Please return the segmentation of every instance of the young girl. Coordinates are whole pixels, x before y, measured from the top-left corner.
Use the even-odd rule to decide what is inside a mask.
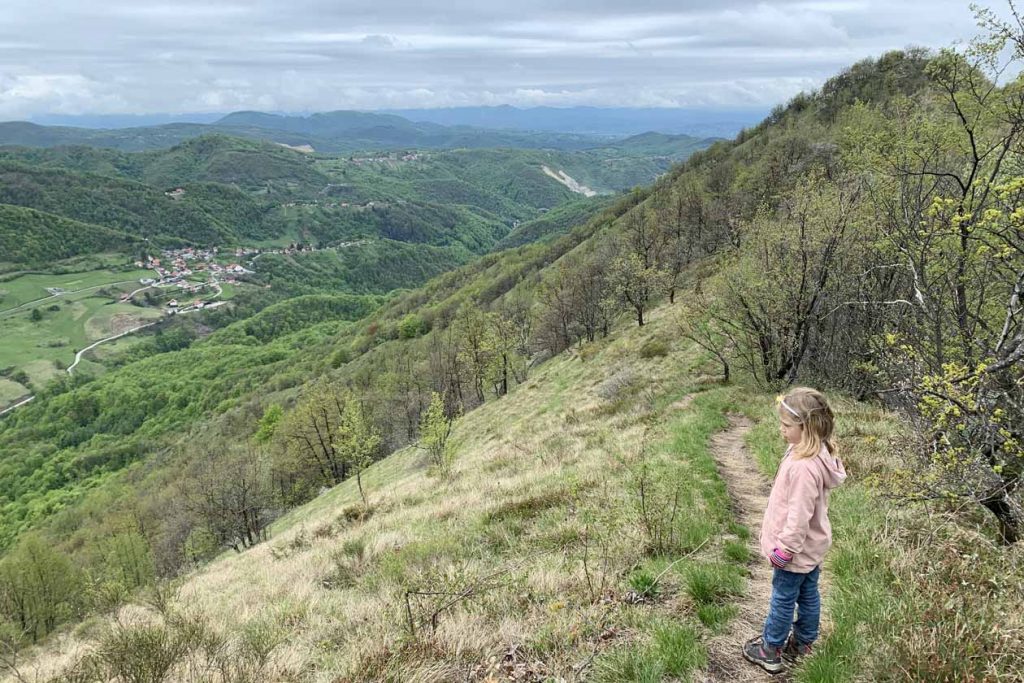
[[[743,649],[744,656],[770,673],[778,673],[784,669],[783,658],[791,662],[808,653],[818,634],[820,611],[818,584],[821,563],[831,543],[831,528],[828,516],[828,492],[843,482],[846,476],[842,463],[836,456],[833,442],[834,416],[823,394],[810,388],[797,388],[780,398],[778,408],[781,435],[789,445],[776,474],[763,520],[760,541],[762,552],[774,568],[770,606],[761,635],[747,642]],[[798,619],[793,623],[794,607],[798,609]]]

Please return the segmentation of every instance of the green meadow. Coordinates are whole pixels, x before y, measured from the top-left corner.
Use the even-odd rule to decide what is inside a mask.
[[[123,272],[103,270],[90,272],[60,275],[26,274],[0,284],[0,336],[5,341],[0,347],[0,367],[6,375],[0,388],[0,407],[4,407],[17,398],[32,392],[25,382],[26,377],[30,384],[40,386],[61,373],[72,362],[77,351],[96,341],[160,317],[160,311],[119,302],[120,296],[139,287],[138,278],[152,276],[152,271],[138,270]],[[22,305],[48,296],[47,287],[60,287],[69,293],[42,299],[32,305]]]
[[[66,291],[74,291],[118,283],[133,284],[137,287],[140,278],[155,277],[152,270],[137,269],[129,271],[117,271],[105,269],[86,272],[63,274],[26,274],[7,281],[0,281],[0,317],[14,313],[11,309],[50,296],[46,288],[60,288]],[[48,305],[51,301],[39,301],[40,305]],[[58,299],[67,299],[70,295],[63,295]]]

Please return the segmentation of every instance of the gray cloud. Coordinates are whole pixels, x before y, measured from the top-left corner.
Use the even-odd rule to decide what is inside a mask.
[[[428,8],[415,1],[252,0],[247,2],[140,0],[5,0],[0,11],[0,120],[44,114],[179,112],[220,111],[243,108],[299,111],[350,108],[419,107],[483,104],[651,106],[769,106],[811,87],[858,59],[909,45],[942,46],[971,37],[976,31],[967,3],[959,0],[779,0],[771,3],[742,0],[568,0],[563,2],[454,0]]]

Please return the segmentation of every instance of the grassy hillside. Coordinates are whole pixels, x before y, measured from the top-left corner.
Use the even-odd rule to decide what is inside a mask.
[[[769,476],[780,451],[771,396],[744,385],[725,388],[706,382],[707,358],[675,336],[677,311],[666,306],[644,328],[624,327],[583,354],[568,354],[546,364],[512,395],[484,406],[456,423],[453,475],[440,478],[417,449],[404,449],[372,467],[363,477],[372,508],[365,510],[352,479],[277,521],[268,542],[244,553],[227,555],[188,577],[160,602],[123,607],[116,623],[106,620],[63,640],[59,650],[44,644],[28,660],[45,675],[91,666],[108,677],[177,647],[166,661],[175,680],[196,680],[185,672],[198,661],[222,661],[231,674],[273,678],[365,680],[429,680],[518,675],[605,681],[699,679],[709,667],[743,667],[737,651],[721,649],[741,614],[767,608],[748,588],[752,533],[735,518],[710,438],[737,412],[753,419],[746,456]],[[893,419],[874,409],[837,397],[842,447],[853,482],[835,494],[831,508],[838,541],[826,564],[825,635],[817,653],[794,673],[798,681],[880,680],[893,664],[922,667],[928,634],[937,635],[955,612],[948,590],[934,591],[952,566],[920,536],[935,524],[889,507],[865,486],[867,475],[884,470],[874,444],[895,430]],[[970,576],[982,576],[998,564],[999,548],[981,541]],[[947,671],[933,660],[930,681],[986,669],[963,663]],[[1012,674],[1013,659],[1003,659],[990,673]],[[1019,647],[1002,639],[1004,658],[1020,657]],[[957,542],[948,529],[938,532],[943,543]],[[665,355],[645,352],[656,341]],[[886,656],[857,657],[866,649]],[[128,645],[145,638],[145,650]]]

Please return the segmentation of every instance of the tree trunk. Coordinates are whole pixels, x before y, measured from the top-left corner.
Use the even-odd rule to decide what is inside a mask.
[[[1019,506],[1004,492],[1000,492],[980,502],[997,518],[1002,542],[1008,545],[1016,543],[1020,538],[1021,527],[1023,522]]]
[[[356,476],[358,488],[365,510],[368,510],[369,508],[367,500],[362,484],[361,479],[361,475],[362,469],[360,468],[357,472]]]

